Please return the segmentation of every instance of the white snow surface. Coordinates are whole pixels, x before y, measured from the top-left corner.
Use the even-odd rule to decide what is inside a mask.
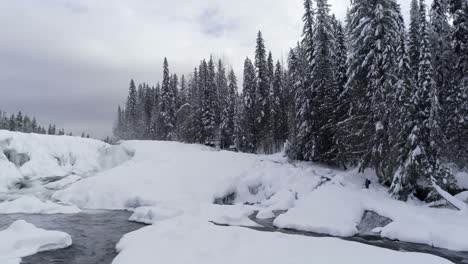
[[[186,213],[196,210],[206,212],[204,219],[222,224],[237,225],[247,225],[252,224],[244,212],[253,212],[252,208],[242,209],[234,209],[230,212],[208,209],[215,199],[236,192],[235,204],[257,203],[261,218],[272,218],[274,210],[290,210],[275,220],[275,226],[322,233],[338,236],[351,236],[357,233],[357,226],[365,210],[373,211],[395,221],[381,229],[381,236],[411,242],[421,243],[454,250],[468,250],[468,241],[464,234],[468,234],[467,215],[454,210],[430,208],[421,203],[396,201],[389,196],[386,188],[379,185],[372,174],[360,174],[355,171],[344,172],[309,163],[289,163],[280,155],[264,156],[222,151],[218,152],[204,146],[167,142],[126,141],[122,143],[124,148],[132,151],[136,154],[131,160],[118,167],[99,173],[94,177],[81,180],[65,190],[56,192],[53,197],[65,203],[76,204],[81,208],[102,209],[132,209],[144,206],[162,206]],[[146,209],[137,210],[134,221],[151,222],[166,214]],[[365,189],[363,185],[366,176],[374,181],[369,190]],[[325,178],[330,180],[321,185]]]
[[[448,209],[436,209],[417,202],[402,202],[391,199],[386,188],[379,185],[372,174],[359,174],[355,171],[345,172],[310,163],[291,163],[281,155],[264,156],[213,150],[207,147],[173,142],[125,141],[116,147],[94,140],[62,136],[48,136],[0,131],[0,194],[6,190],[11,190],[18,181],[54,176],[67,176],[61,180],[47,185],[53,194],[52,199],[67,204],[72,204],[84,209],[126,209],[135,211],[130,220],[153,225],[124,236],[118,247],[120,253],[114,263],[150,263],[156,258],[175,263],[219,263],[221,258],[229,263],[245,262],[276,263],[302,263],[311,256],[328,263],[372,263],[390,261],[401,263],[451,263],[429,255],[397,252],[330,238],[308,238],[277,233],[258,232],[235,226],[257,226],[247,217],[258,210],[260,218],[271,218],[274,211],[289,210],[274,221],[277,226],[341,236],[353,235],[364,211],[371,210],[394,221],[390,224],[379,229],[383,237],[426,244],[456,250],[468,250],[467,214]],[[54,210],[42,208],[58,205],[23,197],[3,204],[5,211],[34,204],[43,213]],[[30,160],[19,167],[8,160],[3,152],[11,149],[29,156]],[[366,176],[374,181],[369,191],[363,185]],[[235,205],[213,205],[214,201],[224,201]],[[233,227],[221,227],[212,223],[234,226]]]
[[[74,174],[87,177],[92,175],[99,171],[109,169],[124,162],[130,158],[130,153],[119,146],[111,146],[101,141],[77,137],[67,136],[55,136],[35,134],[30,134],[0,130],[0,192],[5,192],[14,189],[14,185],[21,181],[33,180],[42,178],[74,175]],[[15,161],[9,161],[7,157],[6,153],[14,153],[26,157],[25,164],[15,164]]]
[[[183,144],[174,142],[160,142],[128,141],[122,143],[123,147],[135,151],[135,156],[131,160],[117,167],[100,173],[93,177],[78,182],[67,189],[56,193],[53,198],[69,203],[75,204],[82,208],[97,209],[124,209],[161,204],[170,204],[177,207],[196,207],[201,204],[212,204],[215,198],[222,197],[232,192],[237,192],[236,203],[265,201],[276,193],[291,190],[304,194],[310,192],[320,181],[318,174],[329,175],[333,171],[329,169],[296,166],[275,160],[274,157],[253,155],[223,151],[218,152],[204,146]]]
[[[76,182],[82,179],[82,177],[77,175],[71,175],[69,176],[64,178],[60,180],[46,184],[44,187],[48,189],[54,190],[58,190],[63,189]]]
[[[431,208],[416,202],[403,202],[392,199],[383,187],[375,186],[368,190],[362,188],[361,184],[355,181],[358,175],[344,174],[338,174],[330,183],[322,186],[305,197],[298,200],[295,207],[275,219],[274,223],[277,227],[294,229],[328,234],[336,236],[352,236],[358,232],[356,227],[359,223],[365,210],[376,212],[385,217],[390,218],[393,222],[379,229],[382,237],[410,242],[426,244],[438,247],[461,251],[468,251],[468,241],[465,236],[468,232],[468,227],[465,223],[468,219],[468,214],[456,210],[437,208]]]
[[[186,215],[169,221],[164,221],[141,229],[125,235],[117,245],[117,250],[121,253],[114,259],[113,264],[129,264],[133,263],[146,264],[155,263],[155,259],[161,262],[175,264],[199,263],[208,264],[231,264],[246,263],[293,264],[316,263],[339,264],[371,264],[378,263],[385,264],[402,263],[447,264],[452,262],[435,256],[424,254],[399,252],[333,238],[321,238],[307,237],[271,232],[259,232],[240,227],[221,227],[199,220],[197,216]]]
[[[0,203],[0,214],[15,214],[19,213],[28,214],[72,214],[82,212],[79,208],[75,206],[69,206],[61,205],[54,203],[50,201],[42,201],[35,197],[31,196],[22,196],[12,201],[7,201]]]
[[[0,263],[5,264],[19,264],[21,260],[21,257],[23,257],[35,254],[39,252],[64,248],[69,247],[72,243],[71,236],[63,232],[55,231],[50,231],[38,228],[31,224],[23,220],[17,220],[10,225],[10,227],[5,230],[0,231]]]

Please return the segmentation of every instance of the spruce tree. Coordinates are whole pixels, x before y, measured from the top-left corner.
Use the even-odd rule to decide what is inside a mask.
[[[278,61],[275,68],[273,76],[272,92],[271,99],[271,104],[272,114],[271,114],[275,151],[279,150],[282,146],[287,138],[288,134],[288,119],[287,115],[288,111],[285,101],[284,92],[285,83],[283,79],[284,77],[283,68],[280,62]]]
[[[465,165],[468,160],[468,5],[467,1],[459,0],[450,0],[450,9],[453,19],[453,28],[451,37],[454,55],[453,72],[453,79],[448,93],[445,99],[447,102],[443,105],[447,114],[444,118],[446,124],[444,128],[448,139],[448,148],[449,158],[461,165]]]
[[[313,104],[311,87],[309,84],[309,63],[306,58],[304,49],[299,44],[296,48],[290,52],[288,60],[289,64],[289,70],[288,70],[290,81],[292,85],[290,96],[293,100],[292,109],[290,132],[290,141],[287,147],[286,152],[291,159],[304,160],[312,160],[312,150],[314,145],[313,136],[313,128],[311,120],[312,104]]]
[[[136,128],[137,130],[138,118],[138,97],[136,88],[135,84],[133,80],[131,80],[130,83],[129,92],[126,105],[126,133],[125,138],[128,139],[136,139],[137,133]]]
[[[169,73],[169,68],[168,63],[165,57],[163,67],[163,80],[161,89],[161,93],[160,110],[159,114],[161,120],[159,129],[160,133],[158,137],[162,140],[172,140],[174,127],[175,123],[175,96],[173,88],[171,85],[171,77]]]
[[[242,137],[240,140],[240,149],[245,152],[254,153],[256,150],[257,131],[258,127],[257,122],[257,113],[258,109],[257,98],[257,81],[256,77],[255,68],[250,59],[246,58],[244,65],[244,75],[242,99],[242,118],[241,123]]]
[[[258,130],[257,139],[257,152],[262,153],[272,153],[272,137],[270,116],[271,112],[270,105],[270,81],[268,69],[267,57],[262,33],[259,31],[257,36],[255,58],[255,66],[257,74],[257,102],[258,106],[257,117]]]
[[[376,0],[372,1],[356,0],[352,5],[350,12],[351,19],[349,27],[350,55],[348,59],[348,80],[343,96],[350,105],[347,119],[340,123],[341,137],[338,141],[342,143],[347,142],[348,146],[344,148],[348,153],[344,155],[348,159],[361,159],[361,171],[370,167],[375,168],[377,175],[382,182],[393,174],[393,168],[389,167],[387,156],[389,152],[389,135],[390,129],[389,124],[396,81],[395,72],[398,67],[398,57],[397,51],[400,46],[401,37],[404,32],[404,25],[399,6],[394,0]]]
[[[334,144],[334,138],[337,120],[335,113],[338,103],[337,99],[340,92],[337,85],[334,66],[335,65],[333,48],[335,44],[331,18],[329,14],[329,6],[326,0],[317,0],[316,25],[314,39],[314,66],[312,70],[312,96],[313,100],[311,117],[313,138],[311,154],[311,160],[330,163],[335,159],[336,154]]]
[[[396,198],[406,200],[410,194],[414,193],[417,189],[430,187],[433,182],[444,187],[448,186],[452,181],[451,175],[442,167],[440,157],[440,147],[442,135],[439,123],[439,109],[437,88],[432,77],[433,72],[429,36],[429,31],[426,19],[426,8],[424,0],[420,0],[420,34],[421,38],[417,88],[412,90],[411,101],[410,105],[414,106],[414,116],[409,108],[408,114],[410,117],[405,119],[407,128],[403,127],[402,134],[408,129],[410,133],[401,149],[400,158],[400,166],[396,173],[390,190]]]
[[[224,100],[225,104],[222,110],[222,119],[221,126],[222,140],[222,144],[223,148],[228,148],[233,145],[235,145],[235,126],[236,104],[238,99],[238,95],[237,78],[233,70],[231,69],[228,75],[228,82],[226,96]]]
[[[420,34],[420,16],[419,5],[418,0],[411,0],[410,13],[409,41],[409,56],[411,68],[416,80],[417,78],[417,74],[419,66],[419,59],[420,55],[419,55],[421,39]]]

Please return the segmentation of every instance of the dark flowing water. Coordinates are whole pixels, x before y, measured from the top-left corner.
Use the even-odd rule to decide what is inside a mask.
[[[40,228],[62,231],[71,235],[73,242],[72,246],[68,248],[59,250],[42,252],[35,255],[23,258],[21,264],[110,264],[117,254],[115,247],[118,242],[123,235],[143,227],[144,225],[127,221],[132,213],[124,211],[88,211],[83,213],[68,215],[46,215],[22,214],[0,215],[0,230],[7,228],[10,224],[17,220],[22,219]]]
[[[22,214],[0,215],[0,230],[7,228],[13,222],[20,219],[25,220],[41,228],[66,232],[72,236],[73,243],[71,247],[59,250],[42,252],[35,255],[23,258],[22,264],[110,264],[117,254],[115,250],[115,246],[123,235],[142,227],[145,225],[127,221],[131,213],[124,211],[88,211],[83,213],[68,215],[38,215]],[[342,239],[357,242],[379,247],[400,251],[427,253],[439,256],[458,264],[468,264],[468,252],[458,252],[424,245],[391,240],[371,235],[358,235]],[[328,235],[310,232],[306,232],[287,229],[279,229],[273,226],[273,219],[258,219],[252,214],[251,219],[261,225],[261,227],[252,227],[251,229],[266,232],[278,232],[295,235],[299,235],[317,237],[328,237]]]
[[[349,241],[357,242],[393,250],[399,251],[424,253],[436,255],[449,260],[457,264],[468,264],[468,252],[463,252],[453,251],[445,249],[432,247],[428,245],[404,242],[400,241],[392,240],[373,235],[363,235],[359,234],[352,237],[335,237],[337,238]],[[284,229],[276,228],[273,224],[274,218],[268,219],[257,219],[255,214],[248,218],[262,226],[260,227],[247,227],[258,231],[271,232],[279,232],[294,235],[300,235],[314,237],[332,237],[328,235],[318,233],[301,231],[289,229]]]

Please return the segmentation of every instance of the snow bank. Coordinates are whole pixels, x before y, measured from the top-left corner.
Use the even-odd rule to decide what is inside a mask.
[[[18,213],[29,214],[72,214],[81,212],[81,210],[75,206],[66,206],[57,204],[50,201],[46,201],[44,202],[35,197],[29,196],[23,196],[19,198],[12,201],[7,201],[0,204],[0,214],[14,214]]]
[[[289,264],[319,263],[336,264],[370,264],[379,263],[383,264],[404,263],[446,264],[453,262],[434,256],[425,254],[400,252],[332,238],[318,238],[289,235],[273,232],[259,232],[239,227],[222,227],[211,224],[205,221],[199,221],[192,216],[176,218],[143,228],[134,232],[125,235],[117,245],[117,249],[120,253],[114,260],[112,264],[155,263],[155,259],[162,263],[181,264],[193,263],[216,264],[222,263],[227,264],[252,263]]]
[[[279,216],[274,220],[274,225],[281,228],[288,228],[332,235],[335,236],[352,236],[358,232],[357,227],[361,219],[364,212],[364,208],[358,196],[353,192],[341,186],[331,185],[333,186],[323,186],[297,202],[295,207],[291,209],[286,213]]]
[[[5,230],[0,231],[0,263],[6,263],[11,264],[15,263],[20,264],[20,258],[38,253],[38,252],[59,249],[68,247],[73,243],[69,234],[57,231],[48,231],[43,229],[37,228],[33,225],[23,220],[18,220],[11,224],[11,226]]]
[[[297,166],[285,163],[283,159],[222,151],[214,151],[209,148],[198,145],[190,145],[173,142],[161,142],[129,141],[122,143],[124,148],[131,150],[135,153],[133,158],[122,165],[106,171],[99,173],[94,177],[77,182],[67,189],[56,193],[53,197],[67,203],[75,204],[82,208],[99,209],[124,209],[161,204],[173,204],[180,208],[197,206],[201,204],[211,204],[216,198],[220,198],[232,193],[238,203],[253,203],[265,201],[280,191],[294,190],[299,193],[304,194],[310,192],[321,181],[317,174],[327,175],[332,170]]]
[[[442,248],[460,251],[468,251],[468,241],[466,237],[468,230],[466,223],[468,217],[466,213],[448,209],[438,209],[430,208],[424,205],[410,202],[406,203],[392,199],[382,187],[376,186],[369,190],[363,189],[357,184],[351,182],[351,178],[342,178],[337,184],[338,176],[334,181],[319,188],[305,197],[296,201],[296,206],[284,214],[275,219],[274,224],[279,227],[322,233],[338,236],[352,236],[358,233],[357,227],[365,210],[372,211],[393,221],[385,227],[379,228],[382,237],[409,242],[420,243]]]
[[[0,130],[0,192],[4,192],[12,188],[17,184],[23,181],[31,180],[49,177],[58,177],[71,175],[90,176],[100,171],[114,167],[130,159],[132,153],[124,149],[120,146],[111,146],[101,141],[84,138],[68,136],[56,136],[33,134],[29,134]]]
[[[68,204],[75,204],[81,208],[100,209],[134,209],[140,207],[146,208],[136,210],[132,220],[151,223],[172,215],[171,210],[186,212],[205,212],[204,219],[222,224],[235,225],[251,225],[248,215],[253,209],[229,207],[231,211],[210,206],[215,200],[245,204],[255,204],[261,218],[274,217],[273,210],[290,210],[285,214],[280,216],[274,222],[276,226],[323,233],[338,236],[352,236],[358,232],[357,227],[365,211],[372,211],[395,222],[381,229],[381,236],[405,241],[422,243],[455,250],[468,250],[468,240],[463,238],[462,234],[468,234],[467,216],[453,210],[428,208],[421,204],[396,201],[389,196],[386,188],[380,186],[372,174],[360,174],[356,171],[345,172],[307,163],[298,163],[292,164],[280,156],[262,156],[222,151],[218,152],[204,146],[167,142],[127,141],[122,143],[122,147],[134,153],[133,158],[121,165],[77,182],[66,189],[55,193],[53,198]],[[364,181],[368,176],[373,182],[370,190],[364,189]],[[173,209],[163,209],[162,205]]]

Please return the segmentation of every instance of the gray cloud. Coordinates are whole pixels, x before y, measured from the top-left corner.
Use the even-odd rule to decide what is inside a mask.
[[[162,60],[167,55],[172,72],[189,73],[199,60],[212,54],[224,58],[241,75],[244,56],[253,56],[256,33],[260,28],[266,40],[266,44],[278,60],[287,54],[289,47],[294,46],[301,34],[302,0],[239,0],[235,1],[201,0],[194,1],[184,0],[163,1],[159,0],[41,0],[1,0],[0,24],[4,26],[0,30],[0,108],[11,113],[20,110],[34,115],[45,124],[53,122],[78,134],[84,130],[98,137],[110,135],[116,107],[125,101],[129,79],[133,78],[138,82],[147,82],[154,84],[161,79]],[[344,17],[349,0],[329,0],[333,11],[340,18]],[[405,14],[409,1],[401,0]]]

